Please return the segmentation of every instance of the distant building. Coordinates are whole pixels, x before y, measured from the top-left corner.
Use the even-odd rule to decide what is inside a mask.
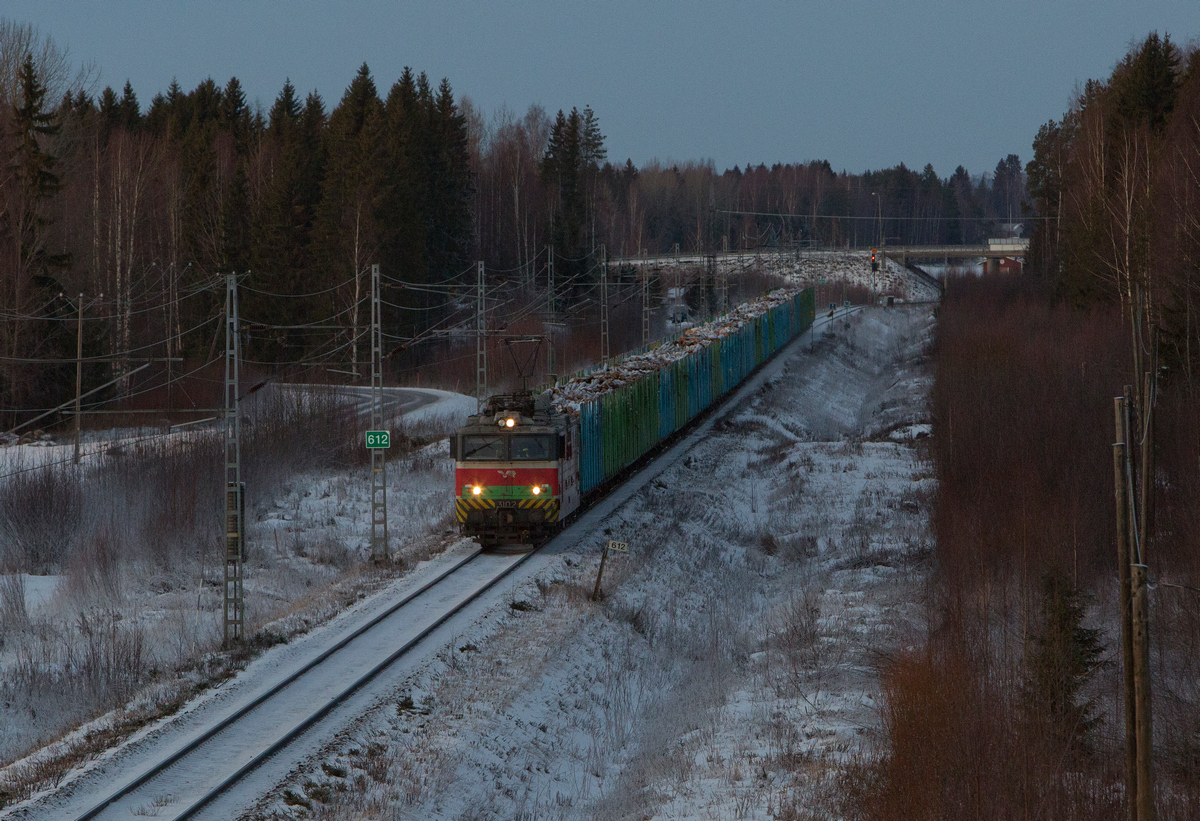
[[[1023,272],[1023,263],[1021,259],[1016,257],[991,257],[979,263],[979,269],[981,273],[992,274],[1017,274]]]

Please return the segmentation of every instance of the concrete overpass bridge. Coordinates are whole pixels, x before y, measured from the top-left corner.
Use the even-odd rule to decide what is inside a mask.
[[[970,258],[985,258],[990,261],[1008,257],[1027,257],[1030,240],[1018,238],[989,239],[987,244],[969,245],[887,246],[877,249],[879,253],[906,266],[910,260],[944,260]],[[769,247],[745,250],[722,250],[705,254],[691,253],[645,254],[609,257],[609,263],[617,266],[662,265],[702,265],[707,259],[739,261],[765,257],[799,257],[846,251],[864,253],[871,249]]]
[[[999,270],[999,260],[1008,257],[1026,258],[1029,251],[1029,240],[1021,238],[1003,238],[999,239],[989,239],[987,244],[979,245],[886,246],[877,250],[886,259],[892,259],[907,267],[910,261],[923,260],[941,260],[948,263],[950,259],[975,258],[986,258],[986,271],[993,274]]]

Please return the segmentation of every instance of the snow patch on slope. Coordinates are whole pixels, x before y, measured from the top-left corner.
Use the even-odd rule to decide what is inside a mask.
[[[267,817],[410,818],[771,818],[793,805],[834,809],[833,775],[854,756],[878,750],[878,657],[898,646],[921,617],[920,593],[930,547],[925,501],[933,482],[912,441],[889,441],[888,432],[926,423],[925,396],[929,378],[923,355],[933,327],[929,308],[871,310],[837,325],[811,350],[803,343],[787,351],[762,390],[714,426],[713,433],[589,531],[537,583],[513,590],[510,608],[446,648],[439,663],[411,679],[389,705],[366,717],[348,738],[328,750],[260,808]],[[605,570],[603,602],[589,601],[598,563],[597,548],[609,537],[630,543],[630,555],[610,557]]]

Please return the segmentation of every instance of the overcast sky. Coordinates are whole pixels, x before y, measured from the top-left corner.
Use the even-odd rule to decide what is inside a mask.
[[[1200,34],[1200,11],[1195,0],[971,0],[719,0],[618,2],[439,0],[424,2],[280,0],[3,0],[0,15],[39,26],[78,61],[94,61],[102,83],[120,90],[128,78],[144,107],[175,78],[188,91],[209,75],[222,84],[237,75],[250,99],[268,108],[288,76],[301,93],[316,89],[332,109],[362,62],[368,63],[382,96],[407,65],[451,82],[457,96],[467,95],[489,116],[502,104],[521,114],[534,102],[553,112],[589,104],[597,112],[612,162],[712,159],[719,170],[736,165],[827,159],[835,170],[858,172],[904,163],[918,169],[929,163],[945,178],[961,163],[974,174],[989,171],[1009,152],[1028,160],[1038,125],[1062,115],[1077,83],[1107,76],[1131,43],[1158,29],[1183,46]]]

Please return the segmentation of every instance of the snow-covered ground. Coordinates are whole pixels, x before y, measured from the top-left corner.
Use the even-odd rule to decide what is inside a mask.
[[[800,286],[839,286],[843,283],[868,289],[879,295],[891,295],[908,302],[923,302],[937,300],[940,294],[937,286],[907,270],[895,260],[889,259],[879,272],[871,272],[869,251],[837,250],[803,251],[796,253],[784,253],[767,250],[761,253],[750,252],[717,256],[715,263],[718,276],[735,277],[744,272],[756,270],[779,275]],[[663,275],[676,270],[697,271],[704,264],[702,259],[694,257],[648,259],[645,263]],[[817,307],[841,300],[840,291],[832,287],[828,293],[822,287],[818,294]],[[626,264],[641,265],[641,260],[629,259]]]
[[[511,817],[531,807],[550,817],[605,817],[635,808],[664,817],[754,817],[829,783],[824,776],[874,728],[872,659],[891,645],[914,610],[928,539],[923,505],[928,484],[914,446],[928,431],[923,411],[927,377],[918,360],[933,327],[929,309],[876,310],[828,325],[829,338],[797,347],[768,367],[772,383],[718,426],[716,433],[556,557],[540,582],[512,592],[509,607],[480,621],[340,742],[311,759],[314,765],[261,804],[265,814],[319,813],[354,818],[370,805],[409,817]],[[59,577],[10,576],[0,590],[1,761],[60,734],[90,714],[77,682],[64,677],[107,635],[151,674],[152,688],[67,737],[91,756],[105,738],[119,739],[213,679],[212,651],[220,631],[217,570],[190,559],[167,571],[135,561],[115,585],[71,566]],[[247,589],[250,622],[270,643],[288,639],[352,605],[388,580],[357,569],[370,535],[367,473],[312,469],[286,478],[249,510],[251,554]],[[390,531],[405,562],[411,566],[452,546],[452,467],[444,439],[388,464]],[[451,429],[475,407],[471,398],[444,399],[406,420],[429,431]],[[75,754],[52,750],[0,771],[0,791],[57,777],[46,759]],[[596,547],[609,537],[629,541],[633,552],[608,562],[603,605],[588,602],[597,563]],[[0,448],[8,467],[70,458],[70,445]],[[864,260],[834,255],[819,269],[790,272],[799,280],[854,274]],[[122,445],[142,433],[119,432]]]
[[[925,350],[934,326],[929,306],[868,310],[838,321],[814,345],[799,343],[768,366],[765,386],[714,425],[711,434],[604,516],[582,520],[541,578],[511,592],[507,608],[472,625],[441,655],[263,801],[257,815],[273,818],[794,818],[838,816],[837,772],[854,757],[878,751],[877,666],[923,621],[922,593],[930,547],[926,504],[932,481],[918,448],[927,432]],[[608,538],[628,542],[630,554],[611,556],[605,569],[603,602],[590,602],[601,546]]]
[[[110,469],[107,461],[84,459],[83,489],[77,509],[45,515],[78,521],[63,521],[64,571],[54,575],[0,574],[0,766],[64,735],[150,683],[133,705],[100,715],[68,739],[119,737],[225,674],[212,653],[220,645],[220,566],[208,551],[188,545],[167,564],[141,552],[144,539],[137,531],[143,521],[153,521],[154,506],[179,500],[156,498],[157,489]],[[325,620],[387,578],[358,564],[370,551],[370,473],[365,465],[352,471],[313,468],[272,480],[271,490],[254,493],[247,513],[249,550],[246,591],[249,632],[265,629],[264,642],[279,642]],[[389,533],[402,563],[414,564],[446,548],[445,532],[453,526],[453,507],[446,502],[453,472],[444,435],[476,409],[474,398],[422,389],[432,400],[400,419],[394,427],[419,439],[434,438],[434,443],[388,462]],[[85,453],[112,446],[130,449],[139,440],[165,454],[173,445],[213,438],[215,431],[186,428],[177,435],[151,430],[122,430],[85,437]],[[72,444],[0,446],[0,473],[22,478],[43,476],[33,466],[72,461]],[[0,807],[50,769],[43,763],[49,756],[74,757],[61,747],[0,770]],[[8,519],[0,508],[0,570],[12,550],[19,554],[31,511],[16,509]],[[168,534],[172,538],[200,543],[216,533]],[[88,537],[87,523],[96,520],[98,536]],[[85,546],[96,554],[80,558]],[[88,741],[89,752],[103,741]]]

